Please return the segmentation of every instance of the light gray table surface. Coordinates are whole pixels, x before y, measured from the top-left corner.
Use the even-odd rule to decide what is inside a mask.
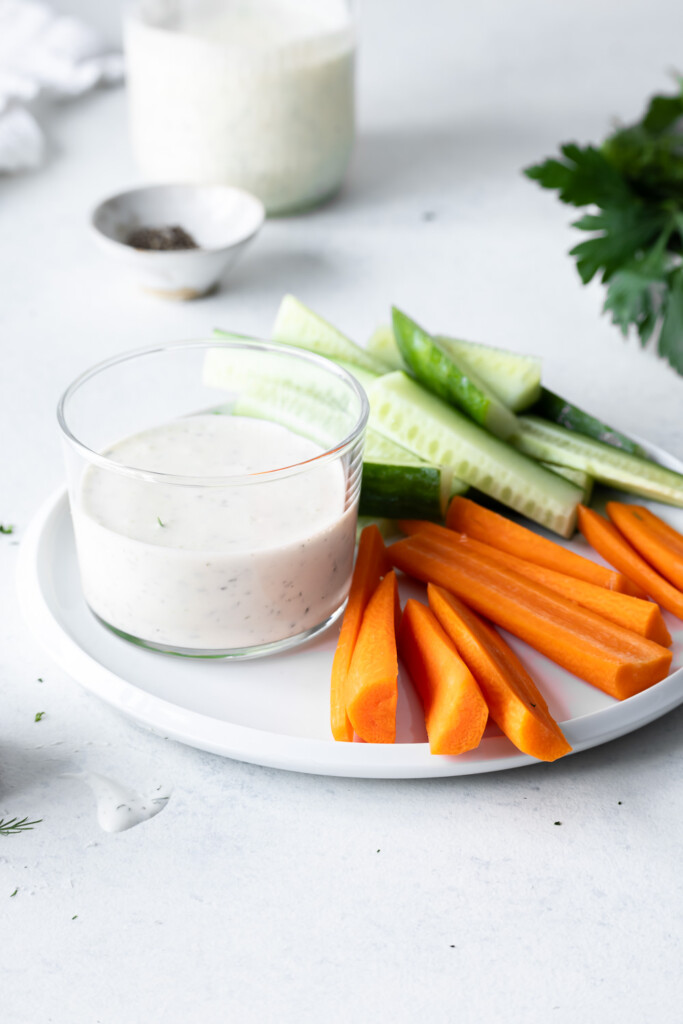
[[[124,90],[100,92],[46,114],[52,156],[44,169],[0,182],[0,522],[16,524],[13,536],[0,536],[0,816],[43,818],[33,831],[0,840],[0,1018],[8,1024],[112,1024],[214,1022],[499,1022],[676,1022],[681,1020],[682,708],[622,739],[558,763],[481,776],[419,781],[354,780],[290,773],[220,758],[148,734],[89,696],[52,663],[20,619],[13,578],[23,534],[38,505],[64,478],[53,410],[61,389],[86,366],[122,350],[158,341],[204,336],[217,324],[265,337],[283,293],[291,291],[361,342],[397,303],[434,329],[542,355],[546,384],[611,422],[683,457],[682,380],[601,316],[601,286],[582,287],[567,251],[574,242],[570,211],[522,177],[520,168],[554,151],[560,140],[599,140],[614,120],[637,117],[648,94],[669,88],[668,69],[683,66],[683,7],[665,0],[446,3],[366,0],[359,63],[359,138],[348,182],[336,201],[304,216],[271,221],[219,294],[191,304],[164,304],[121,282],[88,235],[87,214],[99,198],[139,181],[128,146]],[[156,781],[174,789],[167,807],[154,819],[119,835],[101,832],[90,793],[62,773],[87,769],[141,788]],[[119,7],[72,2],[63,8],[90,14],[116,37]]]

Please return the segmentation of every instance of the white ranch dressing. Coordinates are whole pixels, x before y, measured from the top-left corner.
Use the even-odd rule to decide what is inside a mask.
[[[76,779],[85,783],[91,790],[96,798],[98,823],[104,831],[113,833],[127,830],[157,815],[166,805],[172,792],[160,786],[151,795],[143,795],[99,773],[87,772],[65,773],[65,777]]]
[[[261,198],[269,213],[288,211],[324,199],[339,187],[350,158],[354,133],[354,87],[355,27],[344,0],[235,0],[231,3],[195,3],[184,6],[181,19],[154,19],[140,15],[129,18],[126,27],[126,58],[132,139],[138,162],[150,180],[229,184],[247,189]]]
[[[93,466],[87,469],[72,511],[84,594],[91,608],[103,621],[129,635],[158,645],[204,652],[252,648],[298,635],[321,625],[340,607],[346,595],[351,570],[355,530],[355,509],[346,509],[346,477],[340,461],[309,463],[304,470],[279,478],[270,478],[267,471],[317,458],[323,448],[275,423],[248,417],[199,414],[173,421],[118,442],[105,453],[110,460],[140,469],[183,476],[218,477],[236,474],[263,473],[256,483],[227,486],[192,486],[164,481],[156,483]]]

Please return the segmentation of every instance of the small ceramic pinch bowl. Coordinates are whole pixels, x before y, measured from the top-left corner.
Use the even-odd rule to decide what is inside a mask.
[[[241,189],[219,185],[166,184],[142,187],[118,194],[100,203],[92,213],[91,225],[100,247],[120,264],[122,269],[146,291],[167,299],[186,300],[200,297],[214,290],[261,228],[265,215],[264,206],[256,197]],[[127,241],[134,232],[144,229],[167,229],[179,226],[196,244],[195,248],[173,249],[137,249]]]

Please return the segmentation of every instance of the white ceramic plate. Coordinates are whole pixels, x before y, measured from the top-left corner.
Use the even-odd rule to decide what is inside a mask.
[[[334,743],[329,732],[329,675],[339,627],[293,652],[241,663],[187,659],[145,651],[113,635],[91,615],[81,594],[67,495],[60,491],[44,505],[28,529],[21,550],[18,577],[19,600],[27,622],[55,661],[86,689],[156,733],[214,753],[267,766],[325,775],[388,778],[440,777],[502,770],[539,762],[521,753],[491,725],[476,751],[456,757],[430,755],[420,708],[410,685],[400,681],[396,745]],[[672,675],[654,687],[621,703],[574,677],[512,637],[506,637],[521,656],[538,683],[575,752],[599,745],[647,724],[683,702],[683,624],[667,614],[667,623],[674,638]],[[667,520],[683,529],[683,511],[667,509]],[[421,589],[402,580],[402,597],[419,594]],[[683,465],[657,451],[660,461],[681,471]],[[587,554],[580,539],[571,545]]]

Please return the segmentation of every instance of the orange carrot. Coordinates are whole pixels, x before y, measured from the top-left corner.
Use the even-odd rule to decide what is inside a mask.
[[[488,718],[488,709],[480,688],[468,667],[430,609],[416,600],[410,599],[406,604],[399,630],[399,653],[409,672],[423,704],[431,754],[458,755],[478,747]]]
[[[366,742],[393,743],[395,738],[398,669],[396,633],[400,612],[396,574],[392,571],[387,574],[376,589],[365,610],[345,684],[346,710],[356,734]]]
[[[418,533],[446,550],[463,548],[480,554],[530,579],[535,581],[616,623],[664,646],[669,646],[672,640],[658,605],[653,602],[610,590],[544,567],[433,523],[422,521],[406,521],[402,525],[403,532]]]
[[[347,603],[332,666],[330,700],[331,726],[334,739],[340,741],[353,741],[353,728],[347,715],[345,692],[346,680],[361,626],[362,617],[370,599],[387,567],[385,546],[380,531],[374,523],[362,530]]]
[[[616,573],[510,520],[464,497],[455,497],[449,505],[446,524],[451,529],[538,564],[610,589],[640,597],[644,596],[642,590],[623,574]]]
[[[616,502],[608,502],[606,508],[610,518],[619,531],[647,562],[679,590],[683,590],[683,535],[646,508],[639,506]]]
[[[618,699],[627,698],[663,679],[668,673],[672,658],[671,652],[653,642],[615,624],[547,588],[464,548],[455,556],[452,551],[445,555],[417,535],[389,546],[387,551],[393,565],[424,582],[433,582],[452,592],[473,609],[520,638],[574,674]]]
[[[438,586],[428,584],[428,596],[431,609],[479,684],[493,719],[505,735],[523,752],[544,761],[553,761],[572,750],[550,712],[542,695],[516,655],[495,630],[455,597]]]
[[[621,534],[614,525],[592,510],[580,505],[578,511],[579,528],[589,544],[611,564],[622,571],[628,571],[629,575],[652,597],[661,605],[679,618],[683,619],[683,593],[674,587],[646,562]]]

